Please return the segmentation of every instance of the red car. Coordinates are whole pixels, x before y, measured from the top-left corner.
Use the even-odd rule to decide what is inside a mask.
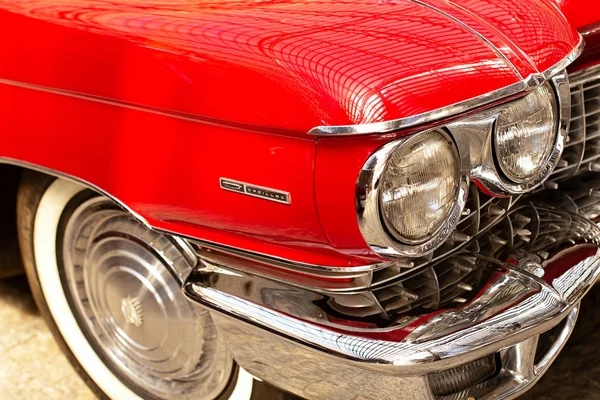
[[[600,68],[600,7],[581,0],[288,0],[278,1],[0,0],[0,169],[3,179],[3,244],[21,258],[39,308],[70,361],[96,394],[113,399],[241,399],[282,396],[280,389],[308,399],[480,399],[517,397],[538,381],[564,345],[576,321],[581,300],[600,275]],[[259,379],[278,388],[259,394]]]

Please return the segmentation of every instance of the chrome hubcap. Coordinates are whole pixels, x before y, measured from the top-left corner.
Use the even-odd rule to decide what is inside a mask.
[[[61,249],[64,269],[63,284],[75,314],[91,344],[107,363],[113,372],[143,397],[150,395],[157,397],[206,399],[216,399],[227,387],[233,370],[233,361],[206,311],[189,302],[181,292],[182,282],[193,266],[194,259],[167,237],[150,230],[102,197],[93,197],[74,205],[71,212],[66,212],[61,226],[64,233]]]

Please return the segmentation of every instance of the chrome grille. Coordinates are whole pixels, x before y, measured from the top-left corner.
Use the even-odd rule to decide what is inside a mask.
[[[461,247],[467,248],[474,245],[467,240],[486,230],[505,214],[518,197],[508,198],[499,198],[488,196],[481,192],[476,185],[472,184],[463,215],[457,226],[456,231],[444,244],[428,256],[415,260],[412,267],[408,268],[406,263],[399,263],[374,271],[369,288],[373,291],[368,294],[362,293],[334,296],[335,299],[331,306],[343,314],[364,317],[378,314],[385,317],[395,314],[409,311],[419,307],[425,307],[435,309],[451,301],[459,303],[466,300],[460,295],[469,291],[482,277],[477,271],[474,257],[458,257],[449,262],[434,265],[441,260],[460,251]],[[490,240],[496,245],[503,246],[506,242],[500,236],[494,235]]]
[[[571,74],[569,78],[571,91],[571,119],[567,142],[560,161],[551,176],[550,181],[546,186],[555,187],[551,182],[562,181],[574,175],[589,171],[600,171],[600,66],[596,66]]]
[[[461,304],[471,299],[473,289],[479,282],[489,277],[483,275],[485,264],[478,265],[475,257],[457,254],[463,250],[471,252],[481,250],[491,253],[508,243],[512,244],[513,237],[504,237],[506,232],[513,231],[504,227],[489,228],[502,218],[519,197],[499,198],[487,196],[478,189],[476,185],[472,184],[464,213],[453,235],[440,247],[427,257],[415,260],[412,268],[407,268],[406,263],[398,263],[373,272],[369,291],[349,292],[332,296],[329,306],[341,313],[358,317],[378,316],[389,319],[395,315],[407,313],[418,308],[436,309],[453,304]],[[482,241],[470,241],[469,238],[480,235],[488,230],[492,232]],[[524,228],[523,219],[516,224],[516,230]]]
[[[346,315],[360,318],[371,317],[383,318],[395,324],[406,324],[412,321],[411,315],[417,315],[425,309],[432,310],[459,306],[470,301],[477,295],[482,283],[488,281],[492,272],[485,258],[504,259],[509,255],[519,254],[520,249],[535,254],[543,261],[548,256],[557,243],[561,243],[567,235],[584,236],[592,225],[585,220],[572,219],[562,211],[529,205],[516,208],[494,225],[484,227],[477,238],[468,242],[462,252],[456,252],[437,261],[431,261],[428,265],[414,268],[409,272],[379,280],[375,275],[370,290],[347,293],[337,293],[330,298],[330,306],[337,311]],[[576,197],[578,192],[566,194],[560,203],[562,209],[570,210],[594,207],[600,208],[600,195],[594,204],[584,203]],[[586,187],[600,188],[600,179],[587,183]],[[382,271],[382,276],[389,271]],[[477,258],[471,254],[479,254]]]
[[[481,192],[475,184],[471,184],[470,191],[462,216],[453,234],[441,246],[428,256],[413,261],[416,267],[421,266],[437,261],[451,253],[455,253],[462,247],[468,244],[468,239],[478,235],[487,229],[503,216],[521,196],[515,196],[507,198],[499,198],[488,196]],[[380,283],[376,272],[372,284],[376,285]]]
[[[451,257],[427,267],[415,269],[409,273],[402,274],[384,284],[379,284],[368,291],[353,293],[335,294],[330,301],[330,306],[337,311],[348,316],[361,317],[376,316],[388,319],[393,319],[401,314],[405,317],[410,317],[410,311],[423,308],[434,310],[450,305],[459,305],[466,302],[472,298],[473,290],[481,281],[485,281],[490,276],[483,276],[486,263],[479,263],[477,258],[463,254]]]
[[[574,178],[564,184],[562,190],[553,192],[554,201],[557,208],[580,215],[596,223],[600,222],[600,174],[586,174]]]
[[[430,374],[427,377],[432,391],[438,400],[441,398],[448,400],[455,398],[452,395],[461,393],[467,389],[483,382],[497,374],[500,362],[499,355],[492,354],[479,359],[465,364],[458,367]],[[457,396],[457,399],[462,398]]]

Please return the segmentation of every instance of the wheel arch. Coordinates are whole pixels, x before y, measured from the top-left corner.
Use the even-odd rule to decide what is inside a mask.
[[[141,216],[135,212],[124,203],[113,195],[109,193],[97,186],[80,178],[58,171],[24,161],[4,157],[0,157],[0,168],[14,169],[19,171],[19,179],[23,171],[29,171],[29,173],[38,173],[44,175],[71,181],[96,192],[110,199],[138,220],[148,227],[152,226]],[[17,184],[14,190],[14,197],[16,203],[17,190],[19,181],[17,181]]]
[[[2,188],[0,196],[0,278],[10,277],[24,272],[23,265],[23,258],[18,239],[17,216],[17,207],[19,186],[24,175],[38,174],[42,176],[64,179],[71,181],[96,192],[110,199],[145,225],[150,227],[147,221],[128,207],[121,201],[109,193],[90,183],[79,178],[57,171],[23,161],[8,158],[0,157],[0,177]]]

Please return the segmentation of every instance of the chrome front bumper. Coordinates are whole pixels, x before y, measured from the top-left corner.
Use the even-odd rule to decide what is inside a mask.
[[[463,304],[417,313],[413,312],[386,327],[362,323],[355,318],[344,318],[329,307],[329,294],[319,289],[267,276],[248,261],[230,254],[198,248],[199,262],[183,288],[187,296],[212,310],[213,319],[227,340],[238,363],[252,374],[281,388],[308,399],[462,399],[511,398],[523,392],[542,376],[569,337],[577,317],[579,302],[600,276],[600,231],[595,223],[576,214],[527,200],[513,207],[511,213],[527,207],[529,212],[548,213],[564,221],[565,232],[544,236],[542,225],[536,234],[536,244],[525,250],[507,243],[493,251],[494,258],[482,251],[461,251],[461,257],[470,257],[486,278],[478,283],[471,298]],[[469,384],[468,374],[478,360],[493,354],[497,367],[493,375]],[[549,345],[539,346],[540,337],[548,344],[548,336],[552,338]]]

